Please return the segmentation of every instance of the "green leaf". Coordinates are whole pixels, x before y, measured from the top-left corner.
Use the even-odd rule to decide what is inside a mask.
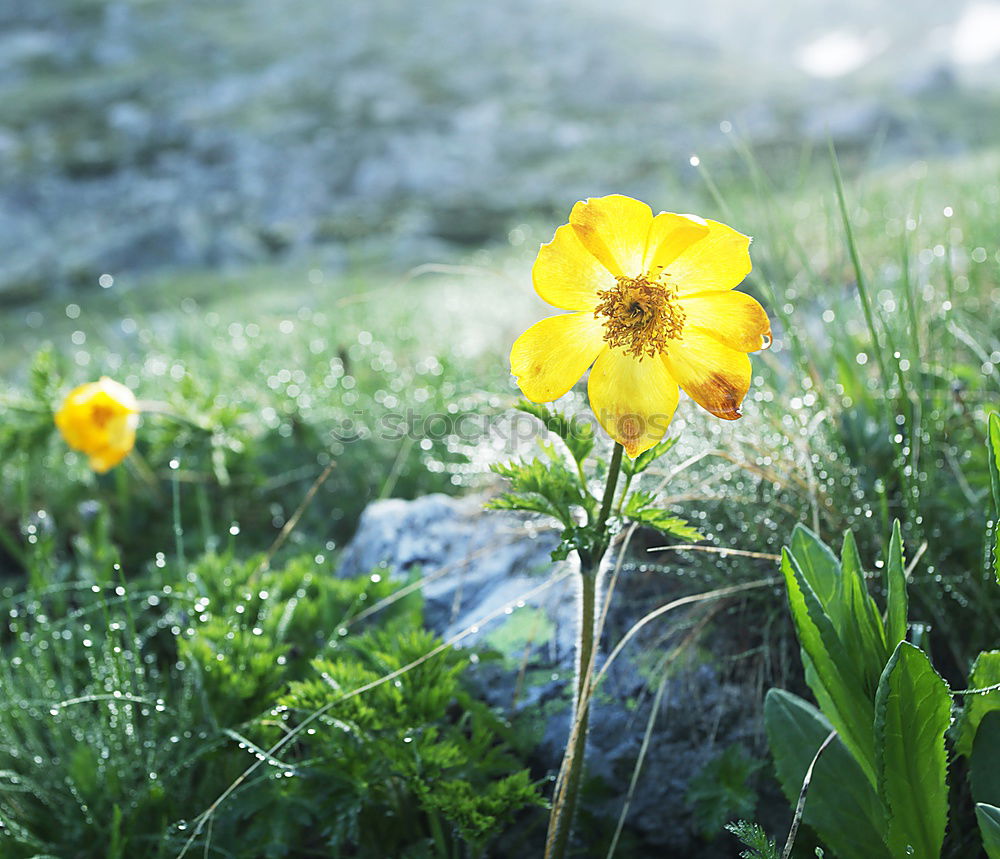
[[[689,784],[685,799],[692,810],[692,824],[706,840],[712,840],[732,815],[745,817],[753,814],[758,798],[754,785],[754,774],[763,766],[764,762],[750,756],[742,746],[734,744],[728,747],[701,768]]]
[[[594,502],[593,498],[581,487],[577,475],[560,462],[547,462],[536,458],[529,461],[516,461],[492,465],[491,470],[511,481],[512,490],[487,503],[487,508],[523,510],[545,513],[559,520],[566,528],[575,526],[574,507],[589,508]]]
[[[840,565],[835,555],[817,535],[805,526],[798,524],[793,531],[790,549],[803,574],[825,610],[832,604],[836,603],[841,590],[841,583]]]
[[[514,406],[522,412],[532,415],[542,421],[546,428],[561,438],[578,464],[582,464],[593,448],[595,442],[593,425],[588,421],[569,417],[545,405],[522,400]]]
[[[887,594],[886,638],[889,646],[894,648],[900,641],[905,640],[907,629],[908,600],[900,526],[899,520],[895,520],[889,547],[888,557],[885,567],[885,575]]]
[[[886,646],[885,631],[876,604],[868,592],[863,568],[852,532],[848,531],[844,534],[841,565],[843,602],[842,622],[835,625],[855,664],[862,669],[862,678],[865,693],[873,698],[883,669],[890,654]]]
[[[948,808],[947,763],[944,736],[949,724],[951,700],[947,684],[934,669],[924,652],[905,641],[898,644],[881,677],[876,695],[874,724],[878,762],[879,793],[889,812],[889,845],[895,855],[926,859],[938,859],[945,834]]]
[[[561,521],[563,514],[546,499],[540,496],[535,496],[513,493],[506,493],[486,503],[487,509],[506,510],[517,510],[527,512],[535,512],[551,516]]]
[[[874,712],[872,698],[864,694],[860,666],[855,662],[856,654],[847,649],[794,556],[784,548],[781,568],[786,584],[790,606],[807,668],[806,679],[841,739],[858,761],[872,785],[876,785],[874,744],[871,727]]]
[[[970,779],[973,800],[1000,806],[1000,711],[995,711],[985,715],[981,721],[975,739],[971,756]]]
[[[793,531],[791,551],[824,612],[828,615],[841,641],[856,655],[858,664],[864,667],[862,675],[866,693],[873,696],[878,680],[889,654],[885,641],[885,632],[877,607],[867,591],[864,572],[853,536],[849,531],[844,534],[842,560],[838,562],[836,556],[811,530],[798,524]]]
[[[665,454],[676,444],[678,437],[673,437],[661,441],[642,453],[633,460],[625,457],[622,463],[622,470],[628,476],[633,476],[642,473],[657,459]]]
[[[983,840],[984,847],[989,859],[1000,859],[1000,808],[979,802],[976,806],[976,814]]]
[[[748,848],[738,855],[743,859],[778,859],[778,851],[774,839],[768,836],[766,832],[759,824],[743,820],[726,823],[724,828],[738,839]]]
[[[891,859],[891,854],[885,844],[885,812],[882,803],[861,767],[838,737],[821,754],[815,767],[804,810],[803,818],[840,859]],[[828,720],[814,707],[796,695],[772,688],[765,698],[765,724],[778,778],[786,797],[793,806],[797,803],[805,774],[818,749],[833,728]]]
[[[664,509],[646,508],[631,516],[634,520],[657,530],[674,538],[693,542],[706,539],[704,535],[682,518],[674,516]]]
[[[622,511],[623,516],[653,528],[665,534],[682,540],[695,541],[706,539],[700,532],[683,519],[662,508],[655,507],[655,493],[637,489],[628,499]]]
[[[955,736],[955,749],[957,754],[967,756],[971,754],[974,741],[980,722],[986,714],[992,711],[1000,711],[1000,690],[995,690],[985,694],[970,695],[965,697],[965,705],[956,721]],[[990,687],[1000,683],[1000,650],[980,652],[974,663],[967,682],[970,689],[981,689]]]

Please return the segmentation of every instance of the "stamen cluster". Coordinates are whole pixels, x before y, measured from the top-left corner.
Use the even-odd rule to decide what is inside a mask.
[[[686,316],[683,310],[676,302],[676,292],[674,288],[640,274],[637,278],[618,276],[617,285],[609,290],[597,292],[600,302],[594,310],[595,318],[604,316],[605,340],[610,346],[620,348],[637,358],[652,357],[667,351],[668,340],[680,338]]]

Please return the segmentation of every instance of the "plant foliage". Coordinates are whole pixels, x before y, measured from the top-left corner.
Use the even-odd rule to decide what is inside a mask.
[[[770,690],[764,714],[779,779],[790,802],[797,802],[806,771],[827,735],[835,730],[835,739],[817,759],[803,818],[839,856],[865,858],[880,855],[936,859],[942,854],[949,814],[948,749],[946,742],[955,709],[950,690],[923,650],[906,640],[908,603],[900,528],[894,525],[885,562],[886,609],[881,613],[870,595],[853,536],[847,531],[840,560],[808,528],[797,527],[781,559],[792,616],[802,649],[806,678],[822,712],[789,693]],[[953,728],[955,754],[972,756],[973,792],[977,802],[1000,802],[987,775],[1000,763],[992,736],[998,695],[996,651],[981,653],[969,675],[971,690]],[[984,844],[990,844],[992,817],[977,808]]]

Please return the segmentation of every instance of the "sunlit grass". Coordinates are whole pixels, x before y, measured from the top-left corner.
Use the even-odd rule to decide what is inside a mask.
[[[137,779],[133,795],[152,796],[147,772],[161,773],[176,731],[157,715],[156,700],[178,695],[177,719],[221,742],[186,674],[114,652],[127,633],[149,642],[164,633],[145,598],[162,595],[163,570],[177,560],[175,525],[188,558],[227,549],[241,556],[270,544],[325,464],[336,465],[290,539],[290,548],[331,559],[351,532],[364,505],[377,497],[481,488],[488,461],[509,454],[464,438],[381,440],[369,430],[388,412],[502,414],[514,397],[506,366],[508,344],[543,307],[530,293],[530,257],[551,228],[530,224],[512,228],[510,245],[410,267],[375,264],[370,244],[332,265],[321,258],[231,271],[161,273],[8,309],[0,320],[0,364],[15,396],[29,384],[26,357],[49,342],[56,391],[108,372],[165,411],[145,418],[138,445],[142,464],[98,480],[55,439],[26,442],[7,421],[0,512],[11,584],[4,601],[12,615],[6,683],[51,730],[0,716],[5,744],[19,754],[51,761],[83,737]],[[795,523],[803,521],[832,543],[844,528],[854,528],[866,559],[877,557],[898,517],[913,568],[911,613],[929,636],[942,673],[960,676],[977,650],[995,644],[1000,598],[982,571],[983,533],[989,483],[982,442],[983,417],[1000,402],[1000,331],[995,323],[1000,294],[1000,157],[996,153],[863,172],[844,181],[842,213],[826,154],[805,155],[793,182],[744,150],[735,161],[699,165],[709,183],[679,200],[654,201],[665,209],[709,211],[755,236],[750,290],[772,310],[775,346],[758,361],[743,420],[721,426],[682,403],[673,428],[681,435],[669,461],[651,470],[651,485],[668,478],[662,501],[708,533],[707,552],[647,551],[640,541],[622,566],[625,575],[656,577],[663,597],[764,579]],[[762,585],[720,611],[721,624],[754,632],[724,668],[750,691],[795,675],[782,595]],[[245,750],[199,796],[199,812],[239,776]],[[368,437],[345,444],[335,430],[360,410]],[[118,690],[140,699],[102,711],[94,700],[60,703]],[[123,743],[131,719],[152,701],[138,748]],[[173,847],[184,841],[176,826],[190,811],[162,805]],[[108,572],[123,559],[129,594],[101,602],[117,585]],[[74,825],[97,828],[73,796]],[[17,819],[17,784],[11,784],[7,819]],[[145,627],[132,631],[125,625],[129,605]],[[858,292],[859,268],[869,304],[868,321]],[[241,718],[264,710],[252,695]],[[165,516],[176,490],[180,516]],[[113,516],[95,516],[94,498]],[[21,594],[24,573],[33,589]]]

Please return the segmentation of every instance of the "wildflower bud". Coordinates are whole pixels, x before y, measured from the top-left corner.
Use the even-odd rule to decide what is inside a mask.
[[[87,455],[92,469],[99,473],[105,473],[124,459],[134,445],[140,409],[134,394],[125,386],[107,377],[102,377],[99,381],[81,385],[70,392],[54,417],[55,423],[64,439],[70,447]]]

